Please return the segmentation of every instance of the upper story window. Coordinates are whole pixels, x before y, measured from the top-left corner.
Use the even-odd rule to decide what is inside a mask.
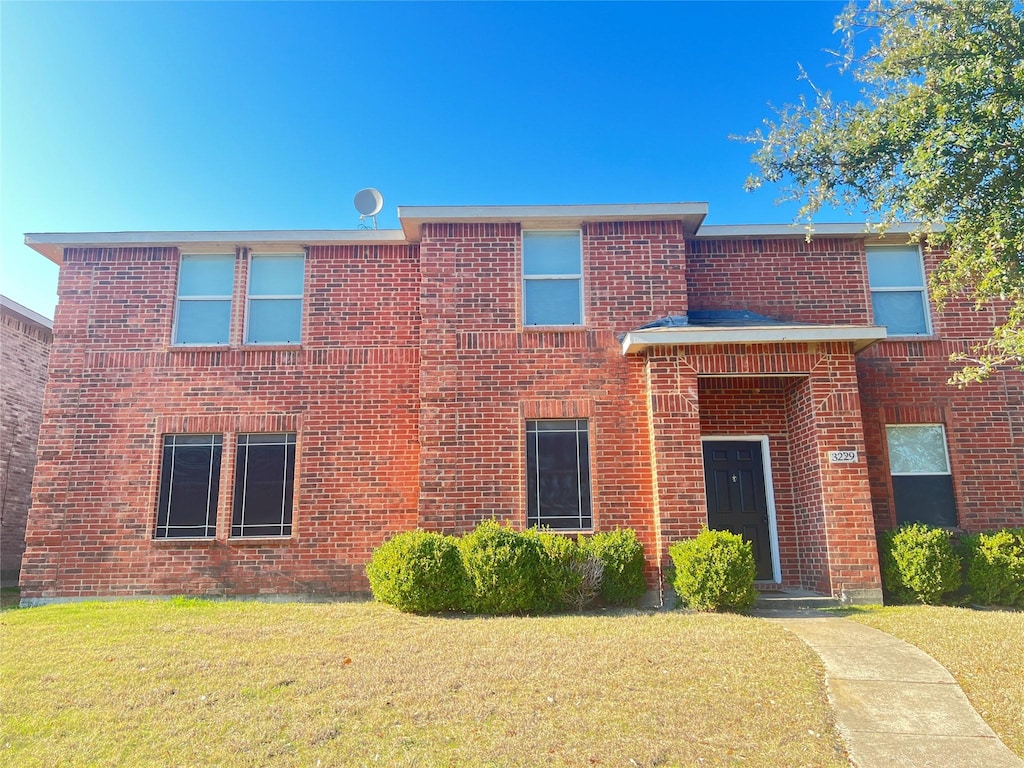
[[[301,330],[304,274],[304,254],[254,254],[250,260],[247,302],[245,344],[298,344],[301,340]]]
[[[921,251],[917,246],[887,247],[866,247],[869,279],[875,324],[886,326],[889,336],[930,335],[928,304]]]
[[[188,345],[212,345],[229,344],[229,339],[235,258],[233,254],[217,254],[213,255],[182,255],[180,262],[174,331],[173,336],[175,344]]]
[[[522,235],[523,275],[523,325],[528,326],[556,326],[579,325],[583,323],[582,251],[580,230],[566,231],[525,231]]]

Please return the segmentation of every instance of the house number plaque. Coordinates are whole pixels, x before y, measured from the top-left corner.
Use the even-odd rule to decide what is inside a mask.
[[[853,463],[857,461],[858,457],[858,451],[829,451],[829,463]]]

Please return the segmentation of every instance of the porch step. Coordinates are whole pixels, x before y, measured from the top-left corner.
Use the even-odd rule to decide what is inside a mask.
[[[840,606],[840,600],[834,597],[819,594],[811,591],[799,590],[774,590],[760,592],[755,608],[762,610],[793,610],[831,608]]]

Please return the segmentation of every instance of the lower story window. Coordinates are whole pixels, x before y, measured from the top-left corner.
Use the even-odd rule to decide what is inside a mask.
[[[539,420],[526,422],[527,518],[527,525],[567,530],[589,530],[593,528],[591,505],[588,420]]]
[[[164,435],[157,519],[155,538],[199,537],[212,539],[216,533],[217,507],[223,437],[217,434],[202,434],[186,435]]]
[[[238,435],[235,471],[234,500],[231,531],[231,537],[291,536],[292,531],[292,519],[296,438],[294,433],[253,433]]]
[[[941,424],[886,425],[886,434],[897,524],[919,522],[942,527],[956,527],[957,519],[945,432]]]

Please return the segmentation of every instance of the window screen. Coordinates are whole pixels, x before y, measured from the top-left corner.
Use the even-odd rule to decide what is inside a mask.
[[[165,435],[163,444],[156,532],[156,538],[195,537],[213,538],[216,533],[217,505],[222,448],[222,436],[214,434],[198,435]]]
[[[239,434],[236,459],[231,537],[289,536],[292,532],[292,515],[296,437],[294,433]]]
[[[584,419],[576,420],[540,420],[527,422],[527,525],[570,530],[590,530],[593,526],[591,507],[588,422]]]

